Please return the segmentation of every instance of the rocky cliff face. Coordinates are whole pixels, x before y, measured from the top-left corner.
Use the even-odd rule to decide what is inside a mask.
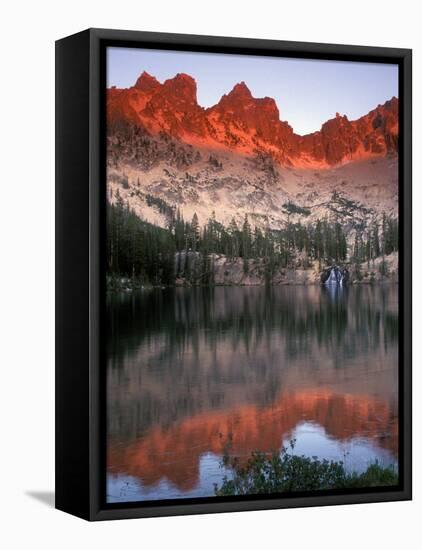
[[[353,240],[353,228],[363,228],[376,216],[380,221],[383,212],[396,217],[398,201],[398,99],[393,98],[354,122],[339,114],[322,125],[320,131],[304,136],[297,135],[287,122],[281,121],[278,107],[272,98],[254,98],[244,81],[239,83],[213,107],[205,109],[198,104],[196,82],[190,75],[180,74],[162,83],[144,71],[132,87],[127,89],[110,88],[107,92],[107,180],[109,201],[113,203],[118,195],[143,220],[162,227],[168,227],[168,211],[179,211],[185,220],[191,220],[195,213],[202,227],[215,212],[216,219],[227,227],[233,219],[241,225],[246,214],[252,227],[277,229],[283,227],[288,219],[292,222],[311,223],[324,218],[340,221]]]
[[[273,98],[254,98],[244,81],[238,84],[214,106],[207,109],[202,108],[197,101],[195,80],[189,75],[179,74],[161,84],[152,76],[144,72],[140,76],[133,87],[126,89],[111,88],[107,92],[107,116],[110,131],[124,124],[132,124],[152,135],[163,133],[181,142],[203,148],[231,151],[248,155],[264,154],[269,155],[280,165],[285,166],[320,169],[335,166],[349,161],[367,159],[396,153],[398,144],[398,99],[394,97],[357,120],[349,121],[347,117],[339,114],[322,125],[321,130],[304,136],[296,135],[288,123],[281,120],[278,108]]]

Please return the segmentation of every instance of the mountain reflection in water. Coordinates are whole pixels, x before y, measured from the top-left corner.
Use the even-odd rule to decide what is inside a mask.
[[[275,451],[292,438],[297,438],[297,453],[338,460],[346,458],[346,467],[360,471],[376,458],[383,464],[396,464],[398,448],[397,398],[398,376],[398,329],[397,286],[367,286],[336,289],[335,293],[320,287],[229,287],[153,290],[128,295],[112,294],[108,300],[109,329],[107,376],[108,432],[107,457],[109,502],[213,495],[213,482],[220,483],[225,470],[220,467],[221,456],[228,447],[233,455],[247,457],[254,451]]]

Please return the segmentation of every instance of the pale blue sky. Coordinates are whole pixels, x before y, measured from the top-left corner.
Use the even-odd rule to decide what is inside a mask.
[[[154,76],[161,82],[180,73],[187,73],[196,79],[198,103],[204,107],[212,106],[238,82],[245,81],[255,97],[273,97],[278,105],[281,120],[287,120],[296,133],[303,135],[320,129],[322,123],[335,116],[336,112],[347,115],[352,121],[394,96],[398,96],[398,66],[386,64],[309,60],[267,57],[169,51],[114,47],[107,50],[107,86],[130,87],[144,70]]]

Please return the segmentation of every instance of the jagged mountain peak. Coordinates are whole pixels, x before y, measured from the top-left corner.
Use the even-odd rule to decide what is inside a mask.
[[[195,79],[189,75],[185,73],[178,73],[172,78],[165,81],[163,85],[163,91],[167,91],[172,94],[178,98],[183,98],[193,103],[197,103],[197,85]]]
[[[229,97],[238,97],[252,99],[252,94],[250,90],[244,81],[240,81],[242,82],[237,83],[233,88],[227,95]]]
[[[137,80],[134,86],[137,90],[141,91],[150,92],[158,89],[161,85],[158,80],[147,72],[143,71]]]

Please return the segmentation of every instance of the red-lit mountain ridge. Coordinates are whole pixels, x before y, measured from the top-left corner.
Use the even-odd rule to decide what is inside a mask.
[[[254,98],[244,81],[238,84],[215,105],[206,110],[197,103],[197,89],[195,80],[187,74],[178,74],[162,83],[144,71],[133,87],[125,89],[111,88],[107,90],[107,113],[109,129],[128,123],[145,130],[152,135],[164,134],[179,141],[201,148],[216,150],[228,150],[251,156],[258,154],[270,155],[279,165],[306,168],[327,168],[352,161],[378,157],[396,153],[398,144],[398,99],[394,97],[357,120],[351,121],[345,116],[339,115],[323,124],[319,131],[304,136],[296,135],[288,122],[280,120],[279,110],[273,98]]]

